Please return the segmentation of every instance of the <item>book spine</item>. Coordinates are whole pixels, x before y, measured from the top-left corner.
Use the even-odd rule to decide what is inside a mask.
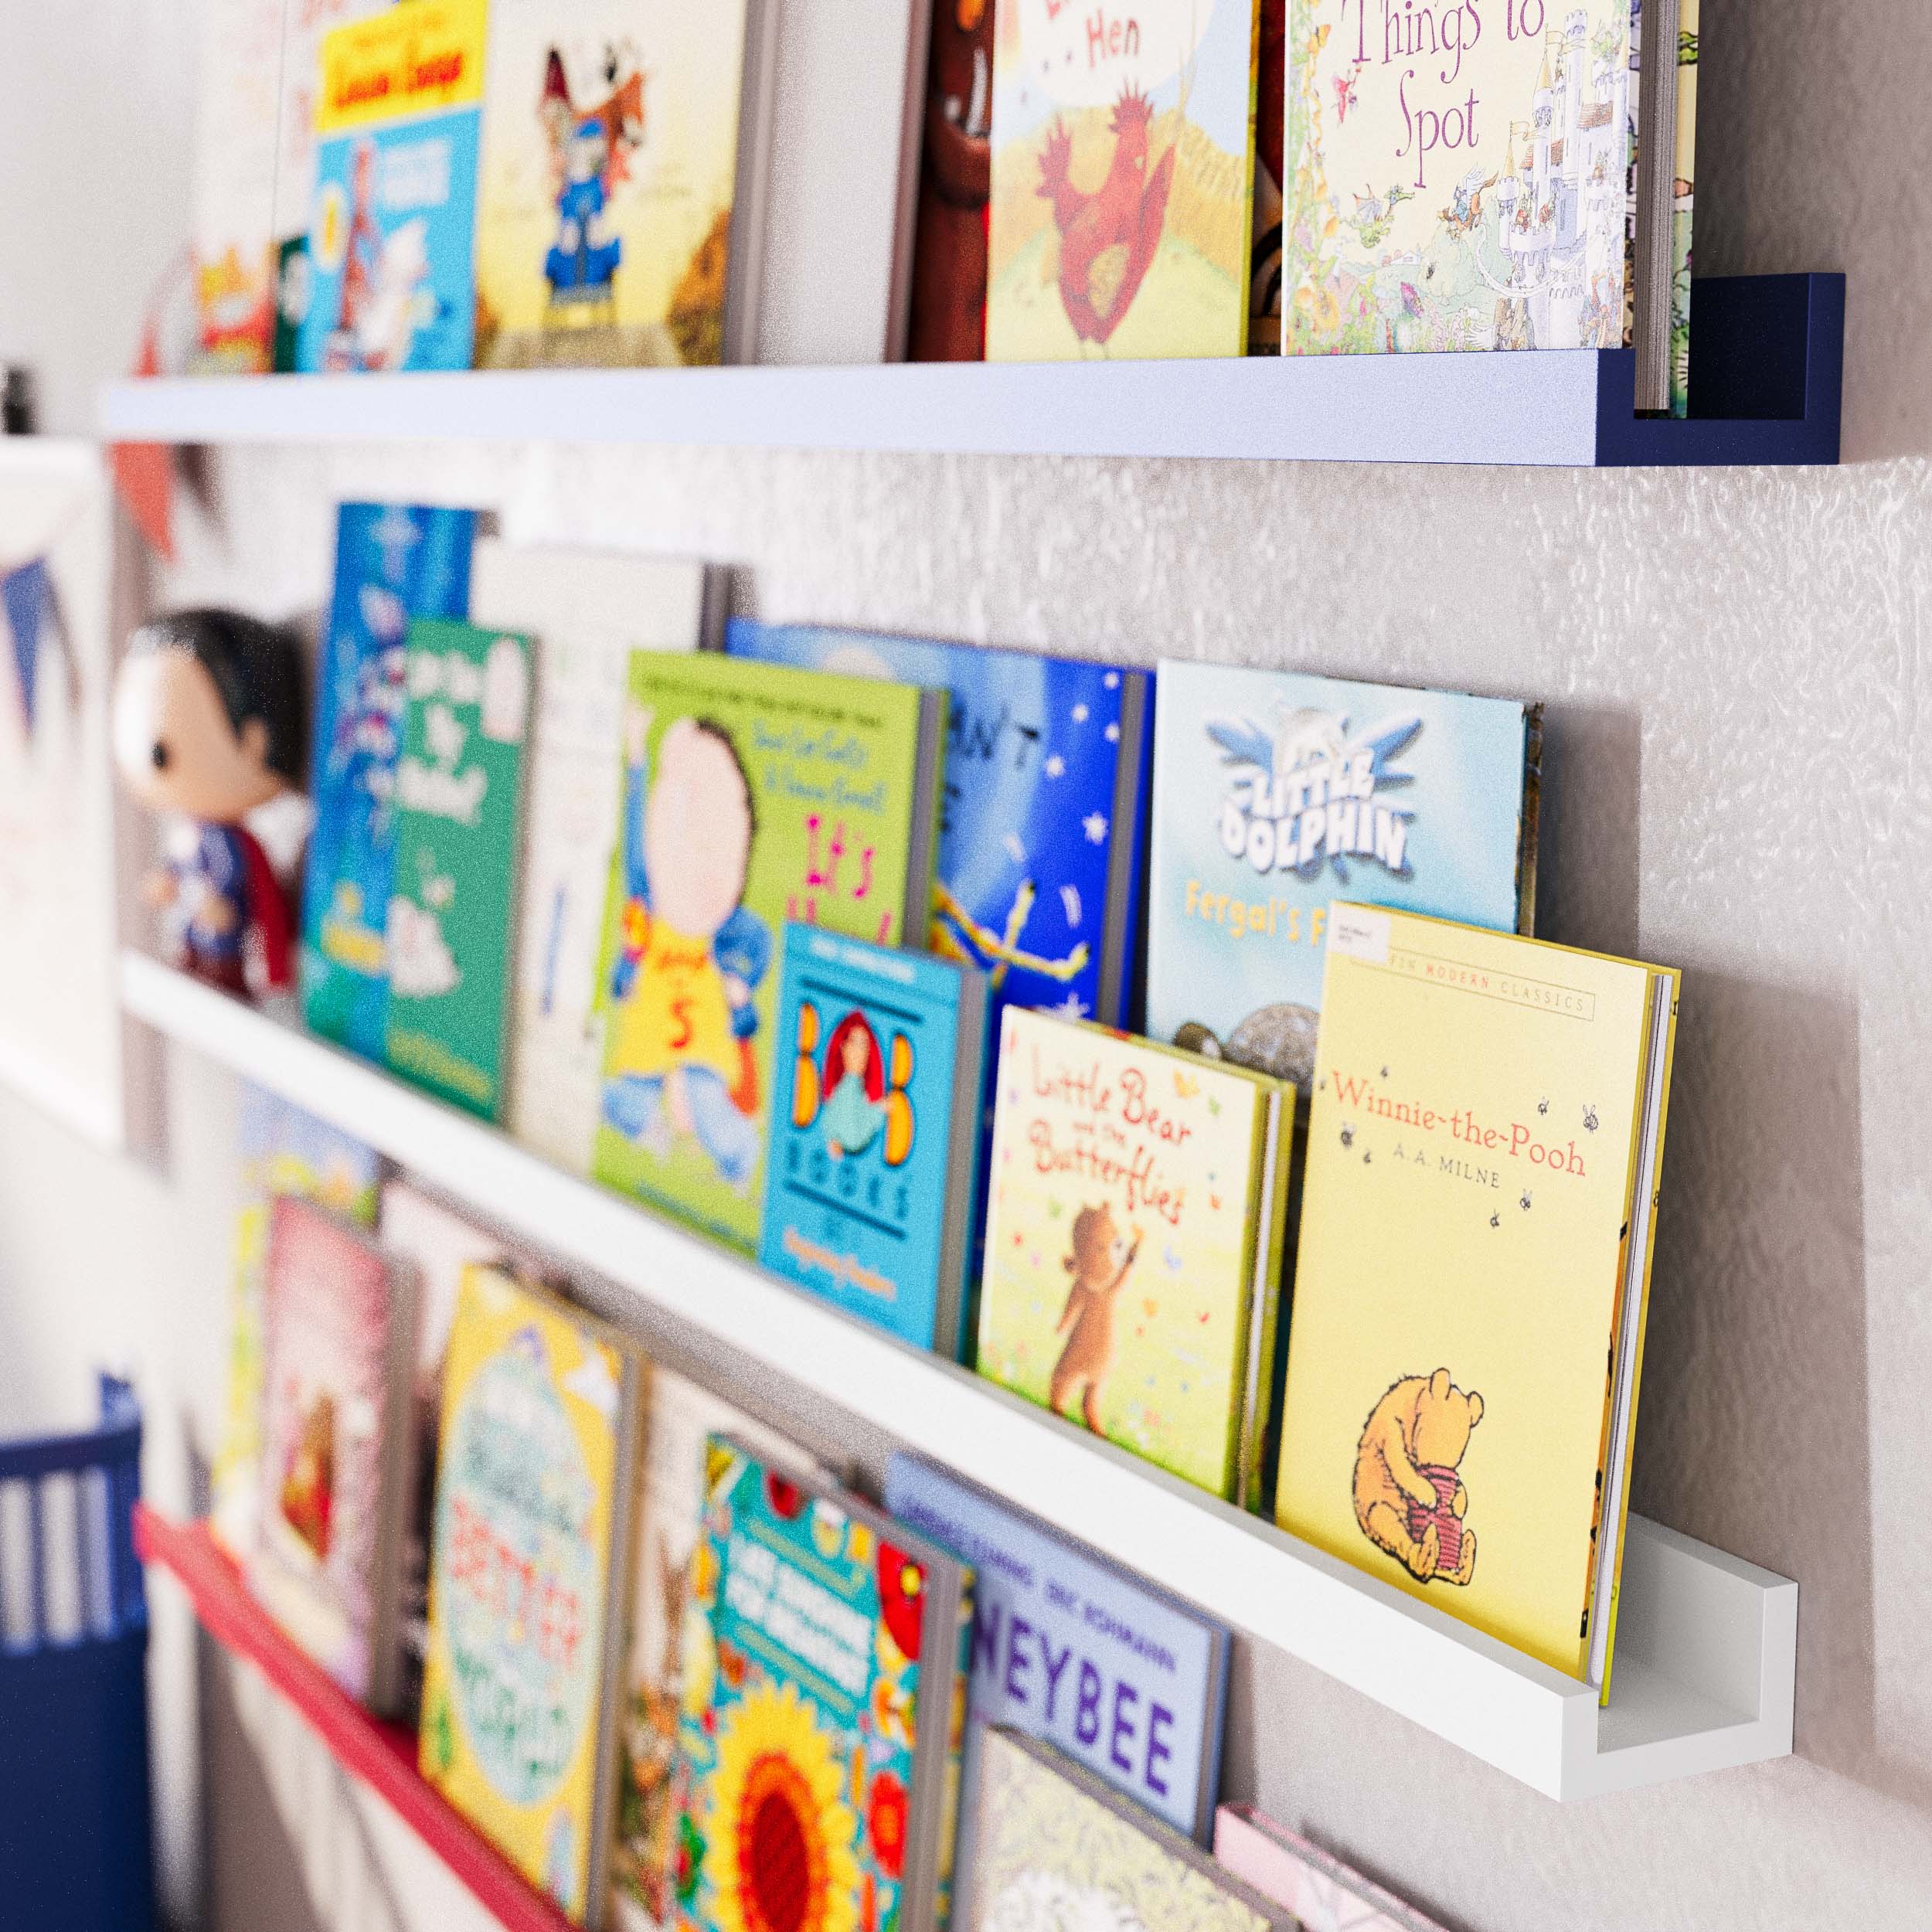
[[[1122,673],[1104,927],[1094,1016],[1104,1024],[1138,1031],[1141,1016],[1128,1009],[1140,981],[1145,891],[1141,818],[1148,750],[1148,678],[1141,672]]]
[[[378,1716],[394,1717],[402,1713],[404,1682],[409,1517],[417,1478],[413,1380],[420,1300],[419,1274],[413,1264],[391,1257],[382,1264],[389,1287],[389,1318],[382,1440],[391,1451],[383,1456],[372,1594],[368,1707]]]
[[[754,362],[763,274],[764,237],[769,189],[774,86],[777,67],[779,0],[747,0],[734,188],[730,218],[723,359],[727,365]]]
[[[956,1024],[945,1223],[940,1256],[940,1281],[935,1342],[954,1361],[964,1359],[968,1347],[974,1285],[969,1276],[974,1251],[981,1131],[980,1111],[986,1038],[986,980],[975,969],[961,970]]]
[[[914,950],[924,951],[931,913],[943,778],[948,694],[943,689],[928,689],[921,692],[918,713],[918,743],[913,770],[913,812],[908,839],[905,900],[902,911],[901,944]]]

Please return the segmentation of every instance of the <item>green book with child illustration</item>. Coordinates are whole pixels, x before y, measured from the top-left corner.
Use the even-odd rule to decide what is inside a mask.
[[[930,897],[947,700],[944,692],[702,655],[685,658],[639,651],[631,659],[623,734],[621,801],[597,971],[605,1036],[596,1178],[751,1253],[761,1220],[781,930],[789,919],[892,947],[924,931]]]

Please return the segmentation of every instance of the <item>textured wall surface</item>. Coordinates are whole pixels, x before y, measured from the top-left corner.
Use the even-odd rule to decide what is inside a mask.
[[[1837,472],[1577,474],[848,458],[550,448],[238,452],[217,466],[216,516],[196,528],[174,595],[229,594],[272,613],[313,607],[324,593],[335,499],[389,493],[498,506],[513,538],[624,543],[731,563],[740,608],[1133,657],[1211,657],[1539,696],[1549,703],[1543,933],[1682,965],[1686,975],[1638,1460],[1638,1508],[1801,1582],[1798,1754],[1787,1762],[1578,1808],[1558,1808],[1280,1655],[1243,1645],[1236,1670],[1229,1784],[1357,1859],[1468,1932],[1642,1932],[1831,1923],[1909,1928],[1932,1917],[1932,1554],[1922,1499],[1932,1444],[1932,1187],[1915,1127],[1932,1081],[1932,912],[1922,869],[1932,842],[1932,288],[1922,77],[1932,66],[1932,11],[1920,0],[1862,0],[1828,11],[1798,0],[1706,0],[1699,264],[1707,271],[1842,267],[1852,275],[1846,468]],[[96,1162],[0,1101],[0,1340],[46,1376],[73,1345],[59,1312],[78,1305],[145,1335],[156,1378],[207,1426],[216,1416],[226,1087],[185,1066],[175,1090],[177,1168],[168,1186]],[[451,1895],[377,1829],[352,1833],[384,1877],[309,1886],[331,1928],[453,1923]],[[226,1834],[224,1927],[250,1927],[236,1873],[293,1853],[274,1835]],[[210,1740],[216,1794],[271,1748],[264,1726],[224,1720]],[[304,1787],[311,1818],[334,1802],[319,1774]]]

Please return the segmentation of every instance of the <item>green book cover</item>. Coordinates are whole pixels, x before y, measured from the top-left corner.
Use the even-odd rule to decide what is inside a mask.
[[[530,713],[532,639],[447,619],[417,619],[408,631],[406,707],[396,777],[395,866],[386,926],[391,983],[386,1055],[393,1069],[453,1102],[493,1120],[501,1098],[525,745]]]
[[[596,1176],[750,1252],[760,1232],[780,934],[788,918],[891,947],[924,925],[936,821],[944,693],[733,659],[633,653],[623,734],[622,799],[600,954],[598,996],[607,1017]]]

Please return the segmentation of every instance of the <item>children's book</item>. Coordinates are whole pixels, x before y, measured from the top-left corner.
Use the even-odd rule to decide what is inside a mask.
[[[806,1453],[706,1389],[654,1362],[650,1368],[640,1515],[631,1605],[629,1651],[618,1758],[618,1819],[612,1855],[612,1900],[622,1932],[666,1932],[672,1920],[680,1867],[674,1785],[687,1638],[704,1622],[692,1595],[694,1563],[701,1537],[706,1498],[708,1436],[728,1433],[774,1468],[814,1468]]]
[[[1250,315],[1247,353],[1275,355],[1281,352],[1282,323],[1283,193],[1287,0],[1260,0],[1257,26],[1257,90]]]
[[[1290,1336],[1277,1513],[1281,1526],[1570,1675],[1607,1685],[1675,1026],[1679,976],[1672,971],[1400,913],[1339,904],[1332,908]]]
[[[687,1648],[677,1781],[679,1846],[674,1923],[679,1932],[735,1932],[754,1927],[892,1925],[902,1932],[937,1932],[947,1922],[964,1696],[961,1668],[970,1599],[970,1573],[914,1533],[838,1488],[771,1464],[733,1437],[711,1437],[702,1536],[694,1560],[692,1595],[701,1614]]]
[[[916,215],[907,360],[920,362],[976,362],[985,357],[988,212],[992,177],[992,102],[996,8],[991,0],[957,0],[932,8]]]
[[[1131,10],[1083,9],[1060,0],[1000,0],[995,9],[987,356],[1000,361],[1240,356],[1245,349],[1249,318],[1257,0],[1141,0]]]
[[[379,1236],[384,1250],[414,1270],[417,1291],[410,1388],[411,1481],[405,1521],[403,1579],[402,1673],[397,1705],[405,1721],[413,1726],[420,1716],[424,1661],[427,1655],[429,1573],[439,1452],[444,1362],[461,1275],[469,1265],[495,1266],[502,1258],[498,1242],[406,1182],[396,1179],[383,1187]]]
[[[1671,414],[1680,420],[1688,416],[1689,390],[1699,53],[1701,0],[1678,0],[1679,26],[1676,104],[1677,121],[1672,229]]]
[[[631,1571],[643,1376],[642,1359],[620,1335],[553,1297],[494,1269],[472,1266],[464,1272],[447,1354],[420,1755],[422,1774],[574,1922],[598,1927],[607,1893],[616,1793],[615,1743],[624,1661],[622,1618],[611,1613],[614,1590]]]
[[[910,951],[889,950],[798,923],[785,927],[777,1006],[775,1093],[760,1260],[767,1269],[914,1345],[957,1359],[966,1338],[972,1218],[958,1206],[976,1200],[981,1066],[986,1036],[985,981],[977,971]]]
[[[598,951],[618,815],[624,692],[631,650],[692,651],[710,638],[715,575],[700,564],[608,551],[513,546],[485,538],[475,548],[471,611],[478,624],[520,630],[539,638],[536,704],[529,750],[523,868],[517,920],[506,1119],[515,1138],[575,1175],[589,1173],[599,1109],[604,1019],[596,998]]]
[[[321,47],[324,37],[335,27],[367,18],[393,4],[395,0],[302,0],[299,5],[274,6],[281,32],[279,50],[279,135],[274,169],[272,230],[275,296],[272,365],[277,372],[294,372],[301,328],[309,306],[311,276],[307,247],[316,189],[317,105],[322,80]]]
[[[334,590],[319,648],[310,777],[316,814],[307,860],[300,975],[305,1022],[311,1029],[373,1060],[383,1054],[389,992],[386,929],[393,864],[396,774],[406,705],[406,631],[414,617],[462,617],[468,608],[474,512],[461,509],[346,502],[338,508]]]
[[[1224,1804],[1215,1814],[1213,1849],[1216,1860],[1254,1890],[1287,1910],[1301,1932],[1441,1932],[1443,1929],[1383,1887],[1305,1838],[1287,1831],[1250,1805]]]
[[[331,29],[321,39],[320,90],[315,101],[315,183],[306,246],[307,304],[295,343],[297,368],[311,372],[468,369],[474,338],[477,170],[488,0],[413,0]]]
[[[488,630],[454,620],[417,618],[407,634],[407,702],[396,783],[396,840],[386,934],[390,985],[385,1056],[395,1070],[488,1120],[496,1117],[502,1093],[518,875],[524,757],[532,702],[532,639],[517,632]]]
[[[277,1196],[270,1209],[264,1298],[261,1532],[249,1573],[251,1587],[292,1637],[349,1693],[383,1716],[397,1709],[402,1671],[401,1621],[404,1517],[410,1487],[408,1405],[415,1298],[413,1271],[390,1264],[369,1233],[294,1196]]]
[[[1009,1002],[1116,1024],[1126,1022],[1141,924],[1143,784],[1151,725],[1152,679],[1123,667],[915,638],[734,618],[726,630],[731,655],[946,689],[948,696],[945,789],[928,946],[938,954],[978,967],[988,973],[995,1016]]]
[[[1009,1008],[1000,1044],[978,1332],[978,1369],[990,1378],[1222,1497],[1259,1501],[1261,1434],[1267,1427],[1294,1110],[1293,1090],[1267,1077],[1090,1026]]]
[[[582,0],[560,12],[552,0],[491,0],[489,73],[477,241],[476,362],[485,367],[706,364],[749,359],[755,313],[775,0],[728,0],[703,8],[641,5],[638,0]]]
[[[968,1723],[963,1757],[959,1862],[954,1910],[961,1924],[974,1923],[971,1889],[981,1747],[988,1727],[1005,1726],[1048,1740],[1126,1796],[1199,1842],[1206,1840],[1217,1796],[1230,1639],[1227,1628],[1133,1574],[1108,1563],[980,1488],[923,1459],[896,1451],[888,1465],[884,1498],[892,1514],[970,1566],[975,1573]]]
[[[283,52],[283,0],[209,0],[196,13],[200,42],[192,189],[192,258],[198,330],[195,367],[206,374],[257,374],[270,368],[273,341],[271,222],[275,176],[279,81]]]
[[[1541,708],[1512,702],[1230,666],[1163,663],[1157,709],[1150,871],[1146,1027],[1150,1036],[1294,1081],[1305,1093],[1313,1060],[1330,899],[1350,896],[1511,930],[1532,926],[1541,742]]]
[[[1013,1730],[992,1730],[985,1736],[973,1880],[977,1916],[971,1923],[983,1932],[1006,1932],[1006,1927],[1102,1927],[1114,1932],[1297,1932],[1296,1922],[1153,1813],[1120,1796],[1107,1783],[1048,1743]]]
[[[240,1090],[237,1211],[230,1299],[229,1355],[223,1427],[212,1475],[213,1532],[233,1556],[244,1563],[253,1556],[259,1532],[261,1489],[264,1298],[270,1203],[277,1195],[302,1196],[360,1227],[374,1226],[383,1162],[376,1151],[269,1091],[244,1080]]]
[[[772,1087],[779,928],[788,918],[891,947],[921,930],[931,888],[945,693],[700,655],[684,658],[641,651],[632,655],[624,721],[619,829],[603,926],[598,978],[606,1032],[595,1175],[751,1253],[758,1243]]]

